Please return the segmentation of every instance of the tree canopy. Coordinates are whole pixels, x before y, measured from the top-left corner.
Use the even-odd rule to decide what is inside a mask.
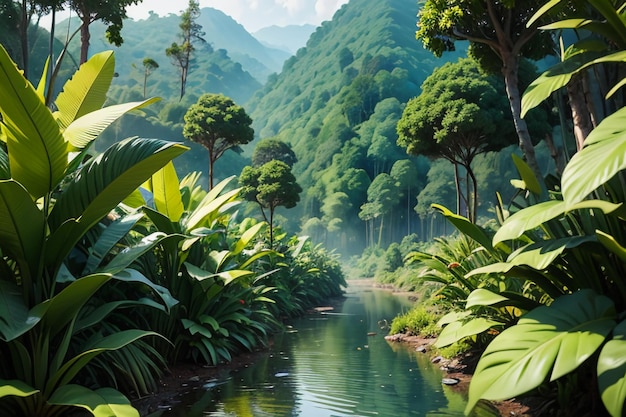
[[[474,60],[467,58],[454,63],[449,63],[436,70],[426,80],[422,86],[422,93],[417,97],[409,101],[397,126],[399,144],[407,149],[410,154],[423,155],[433,158],[443,158],[453,163],[455,167],[458,202],[457,211],[463,202],[469,218],[474,220],[478,204],[476,179],[471,166],[474,159],[478,154],[493,150],[499,150],[510,144],[515,142],[514,126],[510,114],[506,109],[506,99],[499,91],[500,84],[495,77],[483,74]],[[462,189],[458,172],[460,166],[467,172],[465,193]]]
[[[279,160],[272,160],[257,168],[248,166],[243,169],[239,179],[239,182],[242,187],[242,195],[246,200],[257,203],[260,206],[263,216],[270,225],[270,247],[273,247],[273,224],[275,211],[277,207],[282,206],[288,209],[296,206],[300,199],[299,195],[302,191],[288,165],[284,162]],[[266,215],[264,209],[269,210],[269,216]]]
[[[188,139],[201,145],[209,151],[209,185],[212,189],[214,173],[213,168],[215,163],[228,149],[239,150],[239,145],[247,144],[254,138],[254,132],[251,126],[252,121],[243,108],[235,104],[231,99],[220,94],[203,94],[196,103],[189,107],[184,117],[185,124],[183,130],[183,135]]]
[[[469,53],[481,63],[482,68],[491,71],[499,69],[504,77],[507,94],[520,146],[526,157],[528,163],[538,177],[542,177],[535,155],[534,148],[526,123],[520,116],[521,100],[518,76],[519,61],[522,56],[537,60],[555,52],[551,34],[539,31],[540,20],[527,25],[533,15],[545,2],[544,0],[515,0],[503,2],[485,2],[478,0],[453,0],[447,1],[427,0],[418,14],[419,19],[416,37],[423,42],[424,46],[440,57],[444,51],[454,50],[456,40],[470,41]]]

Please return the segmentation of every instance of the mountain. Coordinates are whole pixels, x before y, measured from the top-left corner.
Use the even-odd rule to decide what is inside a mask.
[[[266,46],[245,30],[245,28],[223,12],[212,8],[203,8],[197,22],[206,34],[205,39],[216,49],[225,49],[232,59],[242,64],[243,68],[254,76],[259,82],[264,83],[269,75],[280,71],[284,61],[292,54],[279,48]]]
[[[281,49],[286,51],[293,55],[302,47],[305,46],[310,36],[315,31],[316,26],[308,24],[298,25],[278,26],[274,25],[264,28],[252,33],[253,36],[266,46]]]

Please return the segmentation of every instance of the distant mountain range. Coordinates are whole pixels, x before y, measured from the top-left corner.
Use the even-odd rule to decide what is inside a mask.
[[[267,32],[261,31],[262,42],[229,16],[214,8],[203,8],[197,22],[205,33],[204,38],[211,48],[196,44],[195,62],[190,72],[188,83],[191,91],[205,90],[224,93],[239,102],[244,102],[265,83],[270,75],[281,71],[284,61],[294,53],[290,50],[304,46],[314,27],[309,25],[304,27],[290,26],[285,28],[273,27]],[[136,84],[142,82],[143,71],[142,62],[144,58],[154,59],[160,66],[150,77],[150,83],[160,96],[175,95],[178,71],[165,55],[165,49],[174,42],[180,42],[179,33],[180,16],[172,14],[162,17],[154,13],[146,19],[125,21],[122,33],[124,43],[118,48],[108,43],[104,35],[106,27],[100,21],[90,25],[91,40],[90,55],[103,50],[114,49],[116,58],[118,78],[116,82],[132,86],[123,80],[134,79]],[[71,24],[72,28],[77,27],[77,19],[61,21],[56,28],[57,35],[66,33],[67,23]],[[72,42],[70,50],[74,56],[78,56],[78,35]],[[286,44],[275,46],[271,45],[276,39],[290,39]]]

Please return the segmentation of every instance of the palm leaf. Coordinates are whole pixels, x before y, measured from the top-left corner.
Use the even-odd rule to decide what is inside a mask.
[[[586,198],[589,194],[612,178],[620,171],[626,168],[626,108],[622,108],[605,119],[591,132],[585,141],[585,145],[583,149],[574,155],[565,168],[562,177],[562,187],[563,197],[569,207],[570,206]]]
[[[64,141],[59,128],[51,113],[33,87],[23,76],[12,61],[4,48],[0,44],[0,114],[2,114],[3,131],[6,136],[11,174],[13,179],[22,184],[34,198],[38,198],[52,191],[63,177],[67,163],[67,147]]]
[[[114,56],[112,51],[105,51],[94,55],[78,69],[70,80],[66,82],[62,91],[58,96],[55,102],[58,109],[55,115],[62,129],[67,128],[72,122],[85,115],[101,108],[105,102],[107,93],[114,75],[115,61]]]
[[[549,307],[543,306],[533,310],[523,317],[517,324],[505,330],[490,343],[481,357],[470,385],[469,398],[466,412],[470,412],[479,399],[501,400],[518,396],[537,387],[547,380],[553,381],[573,371],[598,350],[615,324],[615,307],[609,298],[597,294],[591,290],[582,290],[576,293],[560,297]]]
[[[139,102],[133,102],[109,106],[95,110],[82,116],[74,121],[67,127],[63,133],[65,140],[73,146],[76,151],[86,147],[108,127],[119,118],[128,112],[148,105],[160,100],[159,98],[152,98]]]
[[[81,169],[80,174],[67,187],[58,199],[49,217],[49,223],[53,233],[50,239],[51,259],[63,259],[77,241],[94,225],[113,209],[116,205],[148,179],[151,175],[175,157],[187,150],[183,145],[156,139],[131,138],[115,144],[102,154],[90,161]],[[77,219],[63,225],[65,227],[59,228],[67,219]]]
[[[156,210],[169,218],[173,222],[178,222],[184,212],[182,198],[179,187],[179,183],[173,163],[170,162],[152,176],[150,181],[149,181],[153,195]]]
[[[42,247],[45,230],[43,215],[26,190],[18,183],[12,180],[0,181],[0,246],[4,251],[4,255],[11,255],[19,263],[23,279],[28,280],[34,275],[41,260]],[[28,281],[23,283],[26,291],[30,290]]]

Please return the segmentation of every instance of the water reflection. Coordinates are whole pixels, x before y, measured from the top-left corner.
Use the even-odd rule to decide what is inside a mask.
[[[170,410],[161,410],[150,417],[194,417],[199,416],[278,417],[299,416],[303,417],[378,416],[386,417],[421,416],[461,416],[466,403],[462,395],[442,385],[440,371],[430,363],[428,356],[396,345],[390,346],[383,338],[387,331],[380,329],[380,323],[391,320],[397,313],[410,307],[409,301],[383,291],[350,288],[346,299],[338,309],[297,320],[292,323],[295,330],[278,335],[270,352],[253,365],[214,381],[207,381],[200,387],[182,397],[182,402]]]

